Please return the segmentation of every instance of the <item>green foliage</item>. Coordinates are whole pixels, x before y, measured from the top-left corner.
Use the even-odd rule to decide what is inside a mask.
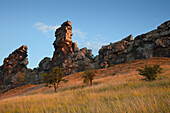
[[[139,74],[143,76],[147,76],[146,77],[149,81],[154,80],[156,79],[157,75],[162,73],[162,68],[160,68],[160,65],[154,65],[153,67],[145,65],[146,66],[141,68],[143,69],[137,69],[138,72],[139,70]]]
[[[95,75],[96,77],[95,73],[96,75],[96,71],[92,70],[87,70],[89,71],[85,71],[82,76],[84,79],[83,78],[83,83],[89,83],[89,81],[91,86],[92,84],[92,82],[94,78]]]
[[[44,73],[42,74],[43,80],[46,84],[46,86],[50,86],[53,85],[55,90],[56,93],[56,89],[57,89],[60,82],[63,81],[64,83],[69,81],[61,78],[64,76],[63,71],[63,69],[58,67],[54,67],[52,70],[52,72],[48,73],[50,74]],[[50,84],[52,85],[49,85]]]

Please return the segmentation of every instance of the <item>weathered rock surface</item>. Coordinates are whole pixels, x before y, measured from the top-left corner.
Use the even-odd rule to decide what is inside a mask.
[[[72,29],[71,25],[72,25],[70,21],[65,21],[61,26],[61,27],[56,30],[55,35],[56,39],[53,44],[55,49],[53,57],[51,63],[52,63],[51,68],[58,66],[63,68],[66,75],[67,74],[73,73],[86,70],[90,68],[94,68],[95,67],[93,63],[92,65],[93,60],[92,59],[92,50],[87,50],[87,48],[84,48],[79,51],[79,48],[78,48],[76,43],[73,43],[72,38],[73,32],[72,34]]]
[[[42,60],[41,60],[38,67],[33,69],[34,70],[29,69],[25,75],[25,82],[24,80],[25,84],[39,84],[43,82],[42,79],[42,75],[43,73],[47,73],[49,71],[51,63],[51,58],[46,57]]]
[[[68,21],[64,22],[61,26],[61,27],[56,30],[55,35],[56,39],[53,44],[55,49],[52,60],[52,67],[59,66],[61,66],[65,59],[72,54],[73,54],[79,50],[79,48],[78,48],[76,43],[72,43],[74,42],[70,39],[72,39],[73,32],[72,34],[72,29],[71,25],[72,25],[70,21]]]
[[[0,81],[1,91],[4,92],[22,84],[23,80],[24,80],[24,76],[27,70],[27,67],[26,67],[28,63],[27,54],[27,47],[28,46],[24,45],[22,46],[18,49],[17,49],[13,52],[6,58],[5,57],[3,65],[0,68]]]
[[[99,51],[99,64],[101,68],[107,67],[111,64],[117,64],[122,63],[133,60],[140,59],[148,59],[152,57],[170,57],[170,21],[168,21],[158,26],[158,28],[157,29],[147,33],[137,36],[133,41],[132,35],[129,36],[120,41],[113,43],[110,44],[106,46],[103,46]]]
[[[44,59],[40,61],[39,66],[39,71],[48,71],[50,67],[51,62],[51,58],[45,57]]]
[[[84,71],[86,70],[95,68],[97,64],[95,64],[95,62],[93,58],[92,57],[92,50],[88,50],[87,48],[81,48],[83,49],[79,49],[81,50],[71,55],[65,60],[64,61],[63,65],[62,63],[62,68],[64,69],[66,74],[69,74],[77,72]]]

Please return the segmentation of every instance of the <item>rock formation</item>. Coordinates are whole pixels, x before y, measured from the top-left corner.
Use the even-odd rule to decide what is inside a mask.
[[[46,57],[42,60],[41,60],[38,67],[33,69],[34,70],[29,69],[29,71],[28,69],[25,76],[25,80],[24,83],[27,84],[39,84],[43,82],[42,79],[42,74],[44,73],[48,73],[50,68],[51,63],[51,59],[47,57]]]
[[[95,62],[93,58],[92,57],[92,50],[88,50],[87,48],[81,48],[83,49],[79,49],[81,50],[71,55],[65,59],[62,65],[62,67],[65,71],[66,74],[69,74],[77,72],[84,71],[86,70],[95,68],[97,64],[95,64]]]
[[[72,32],[71,22],[69,21],[65,21],[61,26],[61,27],[56,30],[55,35],[56,39],[53,44],[55,49],[52,59],[47,57],[40,61],[39,66],[40,67],[35,68],[32,70],[27,71],[25,79],[26,78],[27,80],[25,81],[27,85],[29,83],[34,84],[38,84],[43,82],[42,79],[42,74],[45,73],[49,73],[54,67],[59,66],[57,67],[62,67],[65,75],[66,75],[77,72],[86,70],[90,68],[94,68],[97,64],[98,63],[91,63],[94,62],[92,58],[92,52],[91,50],[87,50],[87,48],[80,49],[78,48],[76,43],[75,43],[71,40],[72,38],[73,33]]]
[[[27,69],[28,59],[26,58],[27,56],[27,47],[28,46],[24,45],[22,46],[18,49],[17,49],[13,52],[6,58],[5,57],[3,65],[0,68],[0,81],[1,91],[5,92],[6,91],[17,86],[21,85],[23,81],[25,73],[26,73]]]
[[[56,39],[53,44],[55,49],[53,57],[51,63],[52,63],[51,68],[55,67],[56,66],[62,67],[64,70],[65,74],[68,74],[76,72],[83,71],[89,69],[89,67],[94,67],[94,65],[92,65],[93,60],[92,59],[92,50],[87,50],[87,48],[84,48],[79,51],[79,48],[78,48],[76,43],[73,43],[72,38],[73,32],[72,34],[72,29],[71,25],[72,25],[70,21],[65,21],[61,26],[61,27],[56,30],[55,35]]]
[[[111,64],[117,64],[122,63],[133,60],[140,59],[148,59],[152,57],[170,57],[170,21],[168,21],[164,23],[157,27],[157,29],[147,33],[137,36],[133,41],[133,39],[132,35],[131,35],[124,39],[120,41],[113,43],[110,44],[106,46],[103,46],[99,51],[99,64],[101,68],[107,67]]]
[[[74,42],[70,39],[72,39],[73,32],[72,34],[72,29],[71,25],[72,25],[70,21],[68,21],[64,22],[61,26],[61,27],[56,30],[55,35],[56,39],[53,44],[55,49],[54,54],[52,60],[52,67],[59,66],[61,66],[65,59],[72,54],[73,54],[79,50],[79,48],[78,48],[76,43],[72,43]]]
[[[106,68],[113,64],[117,64],[127,62],[132,60],[141,59],[148,59],[152,57],[170,57],[170,20],[164,23],[157,27],[157,29],[147,33],[138,36],[133,40],[132,34],[125,38],[120,41],[114,43],[110,43],[110,44],[106,46],[102,46],[99,51],[99,55],[93,58],[92,50],[88,50],[86,47],[79,50],[76,43],[72,42],[72,29],[71,25],[72,25],[70,21],[65,21],[61,26],[61,27],[56,30],[55,35],[56,39],[53,44],[55,49],[52,59],[47,57],[46,57],[39,63],[39,67],[35,68],[32,70],[26,67],[28,63],[27,54],[27,46],[22,46],[11,54],[6,58],[4,60],[4,64],[0,68],[0,93],[21,85],[22,84],[29,84],[27,83],[37,84],[42,83],[42,73],[49,73],[54,67],[58,66],[63,68],[65,75],[77,72],[84,71],[89,69]]]

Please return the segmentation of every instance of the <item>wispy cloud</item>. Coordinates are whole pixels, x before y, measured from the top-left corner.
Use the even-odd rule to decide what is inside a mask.
[[[41,22],[36,22],[34,25],[34,27],[43,32],[44,33],[46,33],[50,31],[54,31],[56,29],[60,27],[57,25],[55,26],[47,25]]]
[[[103,35],[98,34],[93,37],[89,37],[86,32],[82,32],[81,30],[73,30],[73,38],[76,43],[77,43],[80,48],[85,47],[89,48],[87,49],[92,49],[94,54],[96,54],[94,55],[98,54],[98,50],[103,46],[101,45],[105,45],[107,44],[105,40],[105,37],[101,36]]]
[[[84,43],[81,44],[85,47],[89,47],[88,48],[92,49],[94,54],[97,55],[99,50],[103,45],[107,45],[107,44],[104,39],[99,39],[101,40],[97,39],[99,40],[93,39],[88,41]]]
[[[99,49],[104,45],[106,45],[106,43],[102,41],[95,41],[94,40],[84,43],[84,46],[88,47],[94,50],[98,50]]]
[[[81,30],[76,29],[72,31],[74,32],[73,33],[75,37],[78,37],[82,39],[85,39],[87,34],[86,32],[82,32]]]

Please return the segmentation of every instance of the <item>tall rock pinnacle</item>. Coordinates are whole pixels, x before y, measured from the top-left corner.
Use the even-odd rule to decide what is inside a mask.
[[[72,26],[71,28],[72,23],[69,21],[67,21],[65,22],[61,25],[61,27],[56,30],[55,35],[56,39],[53,44],[55,49],[52,60],[52,63],[53,67],[56,66],[61,66],[63,62],[67,57],[76,52],[80,49],[78,48],[76,43],[73,43],[72,38],[73,33],[72,32]]]

